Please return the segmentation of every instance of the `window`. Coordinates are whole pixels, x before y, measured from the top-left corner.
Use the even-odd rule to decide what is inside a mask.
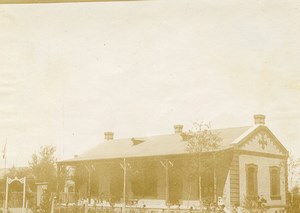
[[[280,168],[275,166],[271,167],[270,168],[270,191],[271,199],[281,199],[280,192]]]
[[[249,164],[247,165],[246,166],[246,183],[247,197],[252,198],[258,197],[257,196],[257,165],[253,164]]]
[[[110,165],[110,193],[111,199],[115,202],[120,201],[123,195],[122,196],[123,188],[123,172],[119,164],[115,163]],[[98,189],[97,187],[92,187],[94,186],[92,182],[91,187],[91,195],[96,195],[93,193],[96,193]]]
[[[157,194],[157,171],[156,167],[157,167],[156,163],[152,162],[136,162],[131,164],[132,168],[131,178],[131,189],[135,198],[155,197]]]

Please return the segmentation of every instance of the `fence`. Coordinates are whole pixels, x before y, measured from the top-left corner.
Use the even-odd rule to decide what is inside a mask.
[[[63,207],[56,207],[55,209],[55,213],[85,213],[85,207],[83,206],[71,206],[67,207],[65,206]],[[220,213],[225,211],[218,209],[210,209],[196,210],[176,209],[170,209],[169,213]],[[126,213],[167,213],[167,209],[161,209],[141,208],[126,208]],[[122,212],[122,208],[104,208],[96,206],[94,207],[88,207],[87,212],[90,213],[120,213]]]

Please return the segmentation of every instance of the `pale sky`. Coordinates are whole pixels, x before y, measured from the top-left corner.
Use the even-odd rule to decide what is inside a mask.
[[[41,145],[50,144],[57,146],[57,155],[59,159],[69,158],[102,142],[104,131],[113,131],[116,138],[128,138],[141,136],[173,133],[173,124],[183,124],[186,130],[192,127],[193,122],[210,122],[213,128],[253,125],[253,114],[261,113],[266,115],[266,124],[293,155],[300,157],[300,1],[262,0],[257,1],[209,0],[158,0],[150,1],[12,5],[0,5],[0,147],[2,151],[7,137],[7,165],[26,165],[31,156]],[[0,168],[5,165],[0,158]]]

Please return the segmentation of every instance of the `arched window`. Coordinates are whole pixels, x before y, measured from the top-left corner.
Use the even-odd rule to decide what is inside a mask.
[[[247,165],[246,166],[246,188],[247,196],[251,198],[252,197],[257,197],[257,165],[253,164],[249,164]]]
[[[280,192],[280,168],[275,166],[271,167],[270,168],[270,189],[271,199],[281,199]]]

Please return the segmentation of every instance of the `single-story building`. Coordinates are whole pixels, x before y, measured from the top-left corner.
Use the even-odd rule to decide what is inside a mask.
[[[211,130],[221,138],[221,145],[214,150],[198,154],[190,153],[186,148],[186,141],[183,135],[183,125],[174,125],[175,130],[172,134],[124,139],[114,139],[112,132],[105,132],[105,141],[88,151],[71,159],[60,161],[59,166],[71,166],[75,168],[75,174],[73,179],[75,184],[71,189],[78,193],[79,198],[94,198],[94,200],[108,200],[112,203],[121,203],[126,199],[128,206],[131,201],[136,201],[136,205],[152,208],[156,207],[163,209],[171,205],[177,205],[182,209],[198,208],[200,204],[199,197],[202,202],[201,205],[217,202],[221,197],[227,209],[237,206],[248,207],[256,203],[258,197],[264,198],[268,212],[278,212],[288,205],[288,190],[287,167],[288,151],[265,124],[265,115],[254,115],[254,125],[250,126],[228,128]],[[193,171],[200,171],[200,176],[194,175]]]

